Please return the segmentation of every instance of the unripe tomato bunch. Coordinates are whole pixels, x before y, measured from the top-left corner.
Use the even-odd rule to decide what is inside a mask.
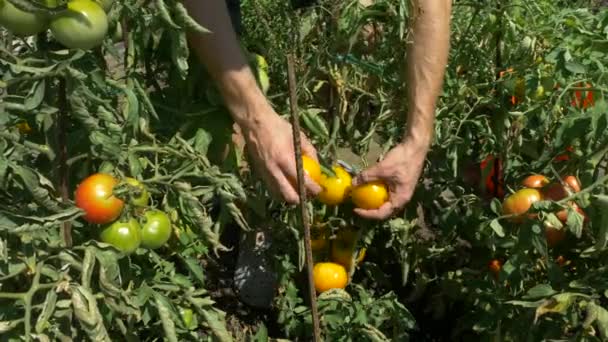
[[[580,183],[576,177],[572,175],[565,176],[561,180],[552,182],[545,176],[541,174],[534,174],[526,177],[521,181],[522,188],[505,198],[502,205],[503,214],[508,215],[511,221],[517,223],[521,223],[529,219],[536,219],[537,215],[528,212],[534,203],[542,200],[555,201],[559,201],[566,198],[571,194],[581,191],[581,187]],[[566,230],[554,227],[547,223],[545,225],[545,235],[548,247],[553,247],[560,243],[566,236]],[[568,209],[562,209],[555,213],[560,222],[567,224],[568,213]],[[573,200],[567,205],[580,214],[587,220],[585,212]]]
[[[80,183],[75,192],[75,205],[85,212],[83,219],[89,223],[103,225],[98,237],[101,241],[112,245],[119,250],[127,254],[131,253],[141,246],[150,249],[156,249],[165,245],[171,236],[172,229],[169,216],[161,210],[147,208],[150,196],[143,184],[133,178],[127,177],[124,181],[132,190],[129,197],[129,204],[135,208],[136,217],[123,215],[126,202],[114,195],[114,189],[120,184],[119,180],[108,174],[102,173],[97,173],[89,176]]]
[[[49,29],[53,37],[60,43],[70,49],[91,49],[100,45],[106,36],[108,29],[108,18],[106,13],[111,7],[114,0],[68,0],[65,9],[56,14],[50,14],[43,11],[28,12],[16,7],[8,0],[0,0],[0,25],[16,35],[21,36],[28,36],[38,34]],[[45,0],[45,5],[52,9],[58,6],[58,0]]]
[[[316,290],[321,293],[333,288],[345,288],[348,283],[349,273],[354,265],[362,261],[366,252],[365,248],[357,249],[358,232],[353,228],[343,228],[338,231],[335,239],[327,239],[325,227],[315,227],[312,232],[311,246],[315,255],[325,255],[329,248],[329,260],[322,260],[316,263],[313,270],[313,274]],[[333,175],[323,173],[320,164],[307,156],[303,156],[303,168],[306,175],[321,186],[322,190],[317,197],[318,201],[328,206],[339,206],[349,199],[357,208],[368,209],[376,209],[381,207],[389,198],[387,186],[383,182],[375,181],[353,187],[351,174],[343,167],[339,165],[332,166]]]

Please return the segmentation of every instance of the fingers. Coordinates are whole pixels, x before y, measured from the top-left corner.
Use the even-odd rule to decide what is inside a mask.
[[[273,168],[269,170],[272,178],[274,178],[278,191],[285,201],[291,204],[299,204],[299,196],[294,186],[287,178],[283,171],[277,167],[278,168]]]
[[[382,168],[378,167],[378,165],[375,166],[361,172],[354,178],[352,182],[353,186],[356,186],[381,179],[384,178],[383,175]]]
[[[369,219],[382,220],[389,218],[393,214],[394,210],[393,204],[390,202],[385,202],[379,209],[368,210],[357,208],[354,209],[354,212],[361,217]]]
[[[295,160],[291,159],[283,163],[282,168],[286,177],[293,180],[292,185],[297,193],[297,173]],[[319,184],[318,184],[310,178],[304,173],[304,184],[307,191],[309,193],[316,195],[322,191],[322,189]]]
[[[307,156],[315,160],[316,161],[318,161],[316,149],[315,148],[310,142],[307,138],[304,133],[301,133],[301,142],[302,154]]]

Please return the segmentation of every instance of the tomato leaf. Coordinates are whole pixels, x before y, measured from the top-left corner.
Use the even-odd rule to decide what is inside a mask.
[[[553,295],[556,293],[549,284],[539,284],[527,291],[527,293],[521,298],[528,299],[545,298]]]
[[[502,226],[499,222],[499,220],[495,218],[490,222],[490,226],[495,233],[501,238],[505,236],[504,230]]]

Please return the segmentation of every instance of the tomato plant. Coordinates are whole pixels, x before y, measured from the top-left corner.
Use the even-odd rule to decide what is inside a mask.
[[[117,219],[122,212],[125,203],[120,199],[114,196],[113,191],[114,187],[118,184],[118,180],[108,174],[96,173],[85,178],[78,186],[75,193],[75,205],[85,211],[84,219],[92,223],[103,224],[111,222]]]
[[[541,188],[548,184],[550,182],[548,178],[543,175],[530,175],[523,180],[521,184],[526,188]]]

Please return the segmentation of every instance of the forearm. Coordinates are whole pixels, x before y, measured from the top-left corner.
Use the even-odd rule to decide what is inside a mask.
[[[450,26],[451,0],[413,0],[413,9],[414,21],[412,27],[413,32],[412,39],[408,46],[407,76],[408,88],[408,115],[405,136],[406,141],[418,143],[422,146],[429,147],[433,137],[436,102],[443,86],[443,80],[449,52]]]
[[[189,43],[218,86],[223,98],[235,121],[241,126],[245,128],[256,124],[260,119],[259,115],[267,114],[269,105],[248,65],[231,24],[225,0],[184,0],[184,4],[193,18],[212,33],[202,34],[189,34]]]

